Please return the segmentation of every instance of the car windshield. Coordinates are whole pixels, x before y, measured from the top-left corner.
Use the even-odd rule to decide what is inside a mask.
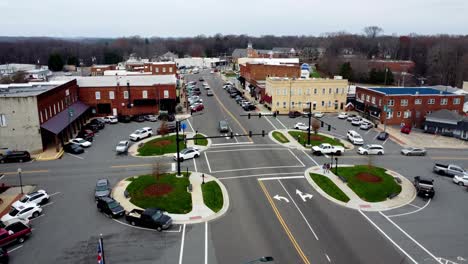
[[[141,134],[143,132],[139,130],[138,130],[134,132],[136,133],[134,134]]]
[[[189,152],[191,149],[185,149],[181,151],[181,154],[185,154]]]
[[[16,216],[19,212],[17,209],[13,208],[12,208],[9,213],[10,216]]]
[[[20,202],[24,203],[28,202],[29,198],[26,196],[24,197],[21,199],[20,198]]]
[[[124,142],[118,144],[119,147],[123,147],[126,146],[126,143]]]
[[[82,139],[75,139],[76,142],[81,143],[85,143],[86,141]]]
[[[162,214],[162,212],[158,210],[159,211],[157,211],[152,215],[152,219],[156,221],[157,221],[161,218]]]
[[[121,205],[117,202],[115,201],[111,201],[113,202],[108,203],[109,208],[112,209],[119,207]]]
[[[105,185],[99,185],[97,186],[96,187],[96,191],[103,191],[107,190],[107,186]]]

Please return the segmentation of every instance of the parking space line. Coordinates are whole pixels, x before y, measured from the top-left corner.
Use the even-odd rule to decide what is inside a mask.
[[[206,154],[206,152],[204,152],[204,154],[207,164],[210,174],[212,172],[210,164]]]
[[[239,179],[244,178],[250,178],[263,176],[276,175],[282,175],[299,174],[304,172],[288,172],[286,173],[273,173],[263,174],[245,175],[238,176],[224,177],[218,177],[219,180]]]
[[[305,166],[305,164],[293,153],[291,149],[288,149],[291,154],[292,155],[301,163],[304,168]]]
[[[405,213],[398,214],[392,215],[387,215],[389,216],[385,215],[385,216],[391,218],[391,217],[395,217],[409,215],[415,213],[416,213],[422,210],[429,205],[429,204],[431,200],[432,199],[428,199],[428,202],[422,207],[421,207],[418,209],[414,211]]]
[[[396,247],[414,263],[417,264],[419,263],[416,261],[402,248],[385,233],[380,227],[376,224],[366,215],[360,210],[358,210],[364,217],[369,222],[379,231]]]
[[[185,236],[186,224],[184,224],[183,227],[182,236],[180,252],[179,259],[179,264],[182,264],[183,258],[184,244],[185,240]]]
[[[85,158],[69,153],[65,153],[68,155],[76,158],[84,160],[83,159]]]
[[[5,174],[3,174],[0,176],[0,180],[4,178],[5,176]]]
[[[35,218],[29,220],[31,221],[35,220],[41,217],[45,216],[45,214],[41,213],[40,215]]]
[[[301,151],[313,162],[318,166],[320,165],[309,155],[303,150]]]
[[[389,139],[391,137],[388,138],[384,141],[382,145],[385,145]]]
[[[293,176],[277,177],[269,177],[261,178],[257,179],[260,181],[273,180],[282,180],[293,179],[297,179],[306,178],[302,175],[297,175],[299,176]]]
[[[281,181],[282,180],[278,180],[278,181],[282,187],[289,197],[291,201],[292,201],[296,208],[299,212],[303,219],[304,220],[311,231],[318,242],[319,239],[315,232],[308,221],[307,220],[302,212],[293,198],[287,190]]]
[[[50,202],[41,206],[43,208],[50,205],[54,204],[54,202]]]
[[[365,134],[367,134],[371,132],[373,130],[369,129]]]
[[[441,264],[443,263],[428,250],[412,237],[405,231],[393,221],[391,219],[381,212],[378,212],[391,223],[399,230],[404,234],[417,245],[422,249],[435,260],[439,263]]]
[[[331,264],[331,260],[330,257],[326,254],[325,255],[329,263],[330,262]]]
[[[10,253],[15,251],[20,248],[24,246],[23,245],[19,245],[21,246],[18,246],[12,249],[7,251],[7,253],[9,253],[10,255]]]
[[[51,197],[61,193],[62,192],[56,192],[54,193],[49,195],[49,197]]]

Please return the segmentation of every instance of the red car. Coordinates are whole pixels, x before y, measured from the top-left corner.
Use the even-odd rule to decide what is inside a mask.
[[[204,105],[202,104],[198,104],[196,105],[191,107],[191,110],[194,112],[202,111],[204,109]]]
[[[411,126],[403,126],[401,129],[401,133],[410,134],[411,130]]]
[[[3,247],[16,242],[21,243],[23,243],[28,236],[32,233],[31,227],[28,225],[21,222],[16,222],[9,225],[4,228],[0,228],[0,247]]]

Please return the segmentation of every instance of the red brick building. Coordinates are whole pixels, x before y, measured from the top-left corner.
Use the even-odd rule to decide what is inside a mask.
[[[99,116],[114,115],[129,115],[152,114],[158,113],[161,110],[166,110],[174,113],[176,104],[176,79],[175,75],[133,75],[131,76],[113,76],[91,77],[83,77],[77,78],[77,82],[79,89],[79,100],[91,107],[93,113]]]
[[[94,76],[102,76],[104,75],[104,71],[113,70],[114,70],[116,69],[116,65],[92,65],[91,68],[91,75]]]
[[[154,75],[169,75],[176,74],[177,70],[176,63],[174,62],[148,62],[144,64],[144,72],[150,72]]]
[[[382,123],[386,121],[388,125],[405,125],[421,127],[425,119],[426,115],[438,110],[445,109],[461,114],[463,109],[464,96],[438,90],[426,87],[408,87],[370,88],[356,87],[356,99],[355,106],[356,110],[363,112],[370,117],[377,119]],[[384,113],[384,106],[387,106],[387,114]]]
[[[412,73],[415,66],[415,64],[413,61],[395,60],[370,60],[368,63],[368,67],[370,71],[373,68],[383,71],[387,68],[393,73],[400,73],[404,72],[408,73]]]

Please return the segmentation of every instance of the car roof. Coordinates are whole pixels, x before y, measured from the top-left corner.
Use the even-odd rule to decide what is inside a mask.
[[[144,127],[141,129],[147,129],[145,130],[152,129],[151,127],[150,127]]]
[[[124,144],[128,142],[129,141],[125,140],[123,141],[119,141],[119,144]]]
[[[112,198],[108,197],[100,197],[99,199],[103,201],[108,203],[111,202],[116,201]]]
[[[99,185],[107,184],[108,183],[108,179],[99,179],[96,184]]]
[[[366,146],[371,147],[378,147],[383,148],[383,146],[382,145],[374,144],[369,144]]]

